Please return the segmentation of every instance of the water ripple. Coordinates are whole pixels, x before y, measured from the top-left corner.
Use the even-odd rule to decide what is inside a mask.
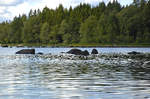
[[[0,58],[0,99],[150,99],[150,75],[149,70],[142,68],[134,68],[132,62],[136,60],[128,59],[119,59],[119,61],[115,58],[110,60],[103,58],[98,58],[86,60],[76,60],[57,58],[52,57],[48,58],[42,56],[34,55],[1,55]]]

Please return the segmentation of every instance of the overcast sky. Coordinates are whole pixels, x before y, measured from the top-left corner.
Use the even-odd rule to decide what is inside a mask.
[[[55,9],[59,4],[63,4],[64,7],[67,8],[71,6],[75,7],[76,6],[81,3],[88,3],[92,5],[96,5],[100,2],[103,1],[108,2],[109,0],[0,0],[0,22],[1,22],[5,20],[12,20],[14,16],[18,16],[19,14],[23,15],[21,14],[27,14],[30,10],[31,9],[38,9],[38,8],[42,10],[42,8],[44,8],[46,6],[50,8],[51,8]],[[123,5],[131,4],[132,2],[132,0],[117,0]],[[111,1],[113,0],[110,0]]]

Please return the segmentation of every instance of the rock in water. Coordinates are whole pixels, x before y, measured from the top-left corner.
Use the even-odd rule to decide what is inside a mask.
[[[18,54],[35,54],[35,49],[23,49],[17,52],[15,53]]]
[[[95,49],[93,49],[91,53],[92,54],[98,54],[98,51]]]
[[[79,49],[72,49],[66,53],[77,55],[81,55],[88,56],[89,54],[89,52],[87,50],[83,51]]]
[[[71,50],[66,53],[72,54],[79,55],[83,54],[82,53],[82,51],[78,49],[71,49]]]
[[[89,55],[89,53],[86,49],[85,51],[82,51],[82,55],[87,56]]]
[[[142,54],[140,52],[133,51],[128,53],[129,55],[133,55]]]
[[[39,55],[43,55],[43,53],[41,52],[36,53]]]

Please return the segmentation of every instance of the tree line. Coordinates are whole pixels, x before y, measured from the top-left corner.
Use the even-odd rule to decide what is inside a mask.
[[[92,43],[101,44],[119,44],[142,43],[150,43],[150,0],[133,0],[132,4],[125,6],[121,6],[121,4],[115,0],[106,4],[103,2],[101,2],[96,6],[92,6],[89,4],[80,4],[74,8],[70,7],[69,9],[65,8],[60,4],[56,9],[52,9],[45,7],[42,11],[38,10],[30,10],[29,14],[27,15],[24,14],[14,18],[12,21],[8,22],[8,21],[0,23],[0,43],[9,44],[13,43],[14,44],[26,43],[55,44],[77,44],[81,43],[86,44],[94,44]]]

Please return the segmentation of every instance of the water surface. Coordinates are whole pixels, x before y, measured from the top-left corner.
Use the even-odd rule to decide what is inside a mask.
[[[36,55],[15,55],[15,52],[24,48],[0,48],[0,99],[150,99],[150,74],[149,69],[139,68],[132,68],[132,64],[126,64],[129,62],[124,62],[125,64],[114,64],[112,61],[114,60],[104,60],[100,59],[92,60],[76,60],[48,58],[49,59],[45,59],[40,56]],[[150,52],[150,48],[97,48],[99,52],[106,53],[126,53],[130,51]],[[36,48],[36,52],[50,53],[55,54],[67,51],[72,48]],[[83,49],[87,49],[90,53],[92,48],[80,48]],[[107,62],[113,63],[108,65]],[[122,61],[127,61],[126,59]]]

